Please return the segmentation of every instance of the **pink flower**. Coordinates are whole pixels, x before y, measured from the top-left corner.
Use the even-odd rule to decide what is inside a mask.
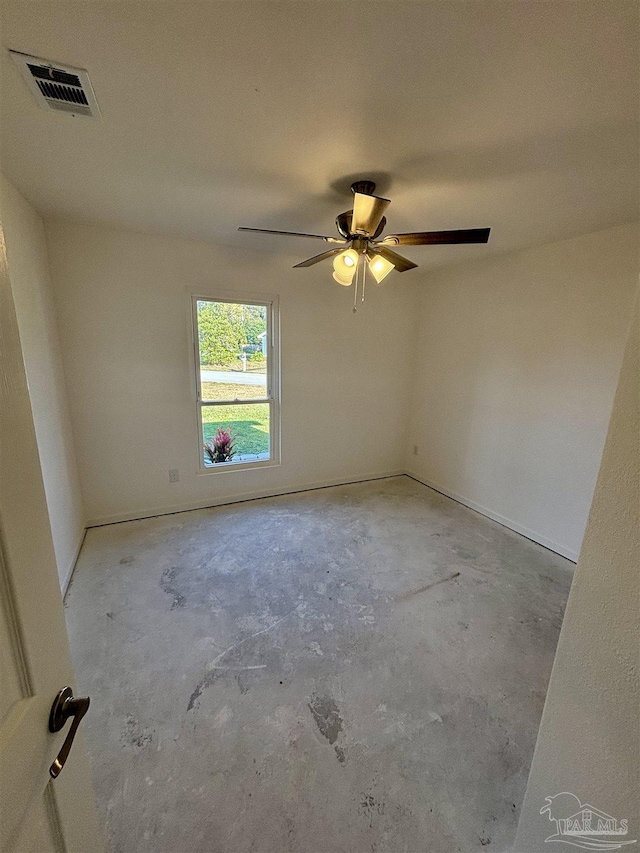
[[[204,449],[210,461],[214,463],[230,461],[235,454],[234,445],[234,437],[231,433],[231,428],[226,428],[218,427],[214,436],[210,441],[204,444]]]

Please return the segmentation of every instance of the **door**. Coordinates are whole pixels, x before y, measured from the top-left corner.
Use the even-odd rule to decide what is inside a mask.
[[[103,849],[95,809],[89,766],[79,728],[67,762],[54,782],[49,769],[60,752],[73,721],[69,718],[58,733],[49,732],[49,715],[56,694],[65,687],[75,688],[42,478],[2,231],[0,226],[0,708],[0,852],[5,853],[99,853]]]

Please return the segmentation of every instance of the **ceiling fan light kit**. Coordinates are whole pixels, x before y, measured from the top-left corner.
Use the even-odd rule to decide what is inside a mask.
[[[334,248],[296,264],[294,268],[308,267],[333,257],[333,279],[341,285],[350,286],[355,282],[353,311],[355,311],[360,287],[361,301],[364,301],[365,285],[368,270],[378,285],[394,270],[401,272],[416,268],[416,264],[389,248],[399,246],[468,244],[488,243],[490,228],[461,229],[457,230],[392,234],[378,240],[386,225],[385,213],[391,201],[374,195],[376,183],[369,180],[361,180],[350,185],[354,196],[353,209],[339,214],[336,219],[336,225],[340,238],[303,233],[244,227],[238,230],[281,235],[312,238],[339,245],[344,248]]]

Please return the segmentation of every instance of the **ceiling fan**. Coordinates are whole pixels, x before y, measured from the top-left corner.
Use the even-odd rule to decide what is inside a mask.
[[[360,270],[362,298],[364,302],[364,288],[367,268],[378,284],[394,269],[403,272],[419,266],[397,253],[391,247],[402,246],[488,243],[490,228],[483,228],[391,234],[379,239],[386,225],[385,212],[391,201],[374,195],[376,184],[369,180],[359,180],[350,185],[354,195],[353,209],[337,215],[336,222],[339,237],[246,227],[241,227],[237,230],[318,239],[339,246],[296,264],[294,268],[308,267],[333,257],[334,279],[343,286],[350,286],[355,280],[354,311],[358,292],[358,274]]]

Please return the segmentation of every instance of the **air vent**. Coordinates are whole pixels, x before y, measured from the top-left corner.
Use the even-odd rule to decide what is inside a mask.
[[[86,70],[65,66],[15,51],[11,50],[12,56],[39,105],[44,109],[60,111],[73,115],[99,118],[100,114],[94,93]]]

